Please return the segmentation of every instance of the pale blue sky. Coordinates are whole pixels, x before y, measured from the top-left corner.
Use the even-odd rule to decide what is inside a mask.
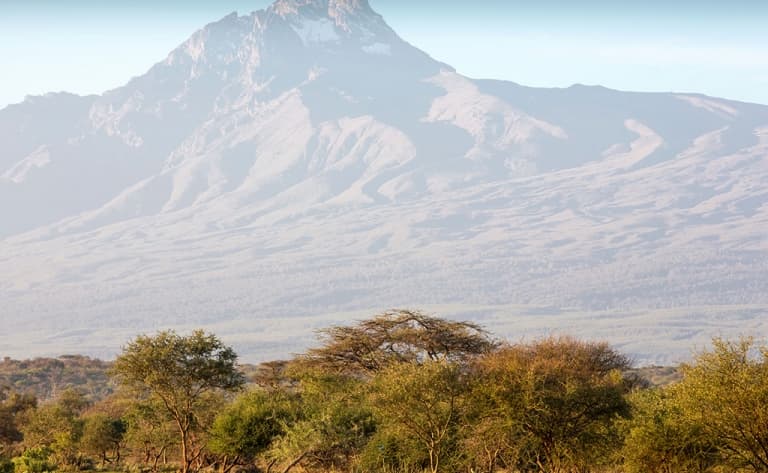
[[[634,1],[574,0],[371,0],[371,4],[405,39],[471,77],[505,79],[532,86],[566,87],[574,83],[597,84],[624,90],[696,92],[768,105],[768,1],[658,0]],[[98,93],[122,85],[132,76],[140,75],[201,26],[236,10],[243,14],[268,5],[266,0],[65,0],[0,0],[0,107],[23,100],[25,95],[64,90],[81,94]]]

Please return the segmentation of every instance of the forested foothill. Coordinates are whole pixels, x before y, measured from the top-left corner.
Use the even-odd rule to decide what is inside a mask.
[[[0,473],[41,473],[54,471],[264,473],[314,472],[545,473],[685,473],[768,472],[768,347],[752,339],[714,340],[711,348],[679,368],[634,368],[629,358],[607,344],[559,336],[517,343],[497,339],[477,325],[404,310],[388,312],[354,324],[321,330],[319,346],[291,359],[252,366],[238,364],[237,353],[213,334],[198,331],[185,335],[171,331],[139,336],[126,344],[115,361],[108,363],[83,357],[0,362]]]

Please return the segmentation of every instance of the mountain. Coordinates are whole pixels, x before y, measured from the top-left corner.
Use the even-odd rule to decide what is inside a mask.
[[[109,357],[133,334],[168,327],[214,329],[251,361],[299,351],[313,338],[310,330],[404,305],[477,321],[512,338],[559,331],[609,340],[644,362],[668,362],[684,358],[714,335],[768,334],[768,107],[690,94],[632,93],[578,85],[565,89],[535,89],[510,82],[469,79],[402,40],[364,0],[279,0],[267,9],[242,16],[230,15],[201,29],[145,74],[101,96],[45,95],[0,110],[0,317],[6,329],[0,336],[0,351],[12,356],[57,355],[66,351]]]

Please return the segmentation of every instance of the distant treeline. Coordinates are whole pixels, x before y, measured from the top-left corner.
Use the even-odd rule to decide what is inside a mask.
[[[54,400],[62,391],[74,389],[85,396],[89,402],[101,401],[114,393],[116,386],[110,377],[109,371],[112,365],[112,361],[105,361],[80,355],[63,355],[56,358],[42,357],[24,360],[16,360],[5,356],[0,362],[0,389],[33,396],[40,402]],[[628,369],[627,373],[640,377],[653,386],[664,386],[680,380],[682,375],[679,366],[647,366]],[[256,380],[272,363],[265,363],[261,365],[242,363],[237,366],[245,375],[247,384],[256,384]]]
[[[355,324],[325,329],[319,346],[289,360],[242,368],[234,351],[215,336],[198,330],[186,336],[170,331],[134,338],[112,364],[77,356],[21,362],[6,359],[0,366],[5,386],[0,391],[0,473],[99,470],[120,471],[315,472],[425,472],[660,473],[768,471],[768,349],[748,339],[736,341],[713,340],[713,349],[680,368],[633,369],[628,358],[606,344],[561,337],[514,344],[495,338],[473,323],[451,321],[411,311],[392,311]]]
[[[80,355],[63,355],[56,358],[45,357],[23,360],[17,360],[6,357],[0,360],[0,389],[34,396],[40,403],[56,399],[63,391],[74,390],[84,395],[89,402],[101,401],[114,393],[117,385],[112,381],[109,373],[113,363]],[[260,365],[248,364],[240,364],[239,368],[246,376],[247,381],[253,378],[261,369]]]
[[[108,371],[111,363],[78,355],[68,355],[57,358],[37,358],[29,360],[14,360],[7,357],[0,360],[0,386],[21,393],[34,395],[38,400],[45,401],[56,397],[63,391],[69,388],[76,388],[91,399],[96,400],[105,398],[114,391],[114,384],[110,382]]]

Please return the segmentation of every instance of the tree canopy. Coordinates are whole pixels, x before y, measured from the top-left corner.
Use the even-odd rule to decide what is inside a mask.
[[[286,361],[269,362],[250,368],[248,389],[239,394],[246,381],[234,351],[213,335],[199,330],[185,336],[169,331],[133,339],[112,365],[115,384],[106,390],[86,383],[72,390],[56,381],[53,398],[40,400],[15,388],[32,385],[10,373],[13,384],[0,390],[0,473],[46,473],[51,471],[180,472],[217,470],[221,473],[290,472],[443,473],[768,473],[768,347],[751,339],[719,340],[680,369],[631,369],[628,357],[606,343],[557,336],[516,343],[496,342],[475,324],[446,320],[412,311],[393,311],[344,327],[323,330],[320,346]],[[38,366],[52,380],[49,363],[4,361],[5,366]],[[664,386],[655,386],[641,376],[657,373]],[[94,393],[113,393],[99,398]]]
[[[231,392],[241,389],[245,383],[245,378],[237,367],[237,356],[233,349],[225,345],[215,336],[199,330],[188,336],[181,336],[172,331],[163,331],[154,336],[139,336],[128,344],[115,362],[113,371],[119,383],[146,397],[153,397],[159,400],[175,422],[179,432],[180,440],[182,473],[187,473],[197,456],[190,451],[190,435],[201,428],[201,417],[208,401],[207,396],[220,391]]]
[[[473,323],[452,321],[427,315],[417,311],[399,310],[384,313],[350,326],[334,327],[320,331],[324,343],[321,347],[309,350],[305,358],[306,362],[331,370],[372,375],[382,370],[393,363],[435,361],[441,360],[459,362],[491,351],[496,345],[481,327]]]
[[[699,354],[693,364],[683,366],[684,379],[680,384],[678,401],[688,419],[701,426],[711,439],[716,437],[720,453],[733,468],[761,472],[768,472],[768,347],[756,344],[750,337],[737,341],[713,340],[713,350]]]
[[[479,381],[475,389],[475,401],[478,420],[476,424],[481,430],[478,434],[504,441],[495,447],[495,459],[511,468],[536,468],[545,472],[568,471],[600,463],[612,439],[611,427],[615,418],[628,415],[629,407],[625,397],[629,387],[622,374],[630,365],[627,358],[604,343],[585,342],[566,337],[542,339],[528,344],[507,346],[479,360],[477,364]]]

